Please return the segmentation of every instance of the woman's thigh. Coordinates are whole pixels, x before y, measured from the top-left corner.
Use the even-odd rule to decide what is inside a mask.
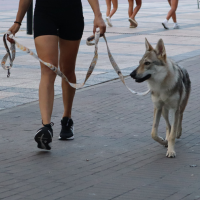
[[[118,6],[118,0],[112,0],[113,8],[117,8]]]
[[[175,9],[177,9],[178,4],[178,0],[171,0],[171,7]]]
[[[35,38],[35,44],[37,53],[39,58],[44,61],[52,64],[56,66],[58,66],[58,37],[53,35],[42,35],[44,36],[39,36]],[[56,74],[48,68],[48,67],[41,63],[41,68],[42,74],[45,73],[47,73],[51,75]]]
[[[143,0],[136,0],[136,5],[140,5],[141,7],[142,1]]]
[[[60,56],[60,67],[62,72],[66,75],[73,73],[74,73],[76,61],[78,51],[80,43],[80,40],[66,40],[59,38]]]

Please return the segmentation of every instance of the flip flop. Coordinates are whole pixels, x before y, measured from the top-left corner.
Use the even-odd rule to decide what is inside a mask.
[[[130,18],[129,17],[129,21],[132,25],[131,24],[130,28],[134,28],[138,26],[138,24],[134,19]]]

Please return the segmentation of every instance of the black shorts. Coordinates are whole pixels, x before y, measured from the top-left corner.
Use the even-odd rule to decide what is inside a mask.
[[[58,36],[63,39],[68,40],[80,40],[82,36],[84,27],[84,21],[82,7],[81,0],[36,0],[36,4],[34,14],[34,38],[44,35],[54,35]]]

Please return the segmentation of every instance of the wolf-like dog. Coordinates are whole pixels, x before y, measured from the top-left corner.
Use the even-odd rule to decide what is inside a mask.
[[[157,44],[155,49],[151,46],[149,42],[145,38],[146,51],[142,59],[140,60],[139,65],[130,75],[137,82],[142,82],[146,80],[150,89],[151,93],[152,100],[154,104],[154,117],[151,135],[154,140],[167,147],[168,145],[168,149],[166,155],[168,157],[174,158],[176,156],[175,147],[175,138],[180,138],[182,131],[182,123],[183,113],[187,104],[189,97],[191,89],[191,84],[189,76],[186,70],[180,67],[167,57],[165,47],[162,39],[159,40]],[[165,140],[157,134],[159,122],[161,115],[161,113],[164,118],[166,122],[166,136]],[[172,112],[172,126],[171,126],[168,118],[169,110],[173,111]]]

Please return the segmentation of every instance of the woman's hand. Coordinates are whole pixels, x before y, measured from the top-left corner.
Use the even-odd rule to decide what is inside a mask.
[[[18,23],[14,23],[8,31],[9,31],[14,35],[19,31],[20,27],[20,26]],[[14,39],[13,41],[10,37],[7,37],[7,40],[12,43],[14,43]]]
[[[101,29],[100,30],[100,36],[103,36],[106,31],[106,26],[104,20],[102,19],[102,15],[100,14],[96,16],[95,15],[94,24],[93,32],[95,35],[96,29],[97,28]]]

